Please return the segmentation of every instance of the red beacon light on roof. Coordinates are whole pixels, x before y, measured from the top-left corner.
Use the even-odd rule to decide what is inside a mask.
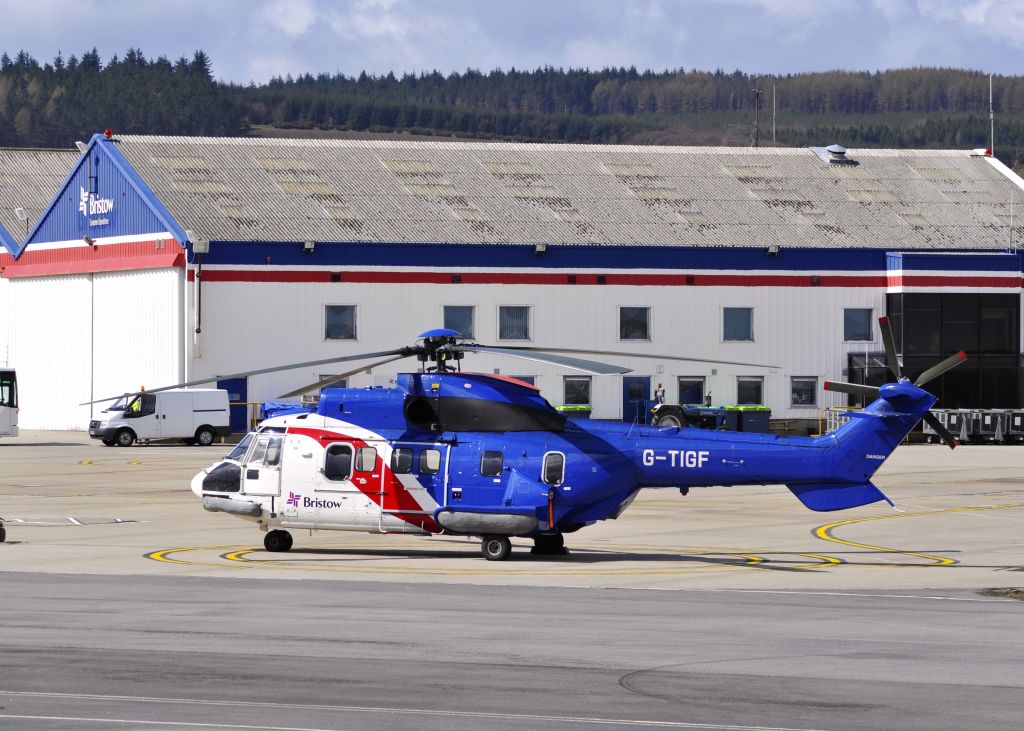
[[[112,129],[108,128],[106,129],[105,129],[103,134],[104,134],[105,139],[110,140],[112,139],[113,134]]]

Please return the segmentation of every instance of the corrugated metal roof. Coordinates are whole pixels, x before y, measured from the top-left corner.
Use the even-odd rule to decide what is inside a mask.
[[[29,227],[35,224],[42,212],[47,208],[79,157],[79,153],[75,150],[19,149],[0,148],[0,223],[17,241],[25,238],[26,222],[19,219],[14,210],[22,207],[27,214]]]
[[[124,136],[118,147],[181,225],[204,238],[219,240],[298,240],[383,242],[625,244],[669,245],[912,248],[1001,248],[1007,244],[1011,196],[1022,197],[1017,185],[988,160],[960,150],[848,150],[847,157],[860,162],[855,166],[827,165],[811,149],[620,146],[538,144]]]

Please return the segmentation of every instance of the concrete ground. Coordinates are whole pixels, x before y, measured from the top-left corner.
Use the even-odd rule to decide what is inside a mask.
[[[289,554],[266,554],[258,530],[230,516],[206,513],[187,487],[191,476],[227,450],[178,446],[105,448],[79,434],[38,432],[0,441],[0,514],[7,523],[7,542],[0,545],[0,725],[4,731],[59,729],[538,729],[586,728],[789,729],[983,729],[1020,727],[1024,706],[1024,603],[978,593],[990,587],[1024,587],[1024,448],[902,446],[875,478],[903,512],[879,505],[829,515],[809,512],[782,487],[647,492],[620,518],[568,536],[571,556],[532,559],[523,540],[509,562],[485,562],[474,540],[339,533],[299,534]]]
[[[809,512],[782,486],[698,489],[683,497],[673,490],[646,490],[619,520],[601,523],[566,537],[571,556],[541,559],[529,556],[530,540],[516,541],[512,559],[498,564],[480,560],[478,541],[459,537],[426,538],[334,532],[296,532],[294,549],[286,555],[263,552],[262,535],[252,524],[230,516],[205,512],[188,488],[190,477],[228,451],[223,447],[164,446],[107,448],[76,433],[38,432],[0,441],[0,514],[7,522],[8,542],[1,547],[0,568],[11,571],[305,579],[564,586],[835,590],[975,589],[1024,585],[1024,447],[966,446],[952,451],[938,445],[901,446],[874,478],[899,509],[880,504],[836,513]]]

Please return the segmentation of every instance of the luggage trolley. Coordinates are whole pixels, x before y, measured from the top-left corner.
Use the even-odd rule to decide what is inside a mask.
[[[922,421],[922,430],[926,440],[930,444],[936,443],[941,441],[939,434],[931,426],[927,421]],[[931,412],[943,426],[949,428],[948,421],[948,411],[944,409],[932,409]]]

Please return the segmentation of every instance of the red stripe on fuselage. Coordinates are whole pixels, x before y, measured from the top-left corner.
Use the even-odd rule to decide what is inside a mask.
[[[423,509],[388,466],[378,451],[373,474],[382,474],[382,491],[375,486],[364,485],[355,480],[351,480],[352,484],[379,507],[402,520],[430,532],[437,533],[442,530],[431,515],[420,515]],[[343,442],[351,445],[355,450],[361,447],[372,446],[364,440],[334,431],[301,427],[288,427],[288,433],[302,435],[314,440],[323,448],[333,442]]]

